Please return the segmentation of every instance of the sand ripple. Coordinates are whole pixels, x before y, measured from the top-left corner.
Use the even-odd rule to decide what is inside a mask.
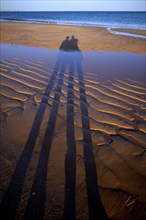
[[[33,196],[35,192],[39,174],[44,172],[39,164],[43,163],[43,170],[47,169],[48,158],[46,158],[50,153],[52,143],[52,147],[49,164],[49,168],[50,176],[45,178],[58,194],[55,199],[61,203],[65,192],[65,201],[67,204],[67,195],[69,188],[64,192],[64,178],[59,175],[63,171],[69,179],[68,165],[72,166],[70,172],[74,172],[73,163],[77,168],[77,173],[76,194],[79,201],[84,203],[85,197],[85,184],[84,175],[90,176],[88,169],[89,163],[94,169],[94,165],[88,156],[89,155],[94,158],[96,163],[98,184],[102,197],[102,201],[109,216],[112,216],[114,212],[114,205],[120,207],[121,205],[126,212],[132,213],[134,204],[137,204],[135,213],[136,219],[143,217],[145,213],[143,208],[146,204],[144,186],[146,174],[145,169],[146,137],[146,116],[145,112],[146,108],[146,92],[144,84],[127,78],[115,78],[108,80],[101,81],[97,74],[87,72],[82,76],[78,75],[78,71],[72,72],[68,66],[64,72],[55,70],[48,67],[46,62],[42,60],[24,60],[17,57],[13,58],[1,59],[1,112],[2,124],[5,128],[5,120],[9,119],[8,128],[8,133],[13,143],[17,143],[17,147],[21,149],[14,153],[17,159],[18,164],[24,163],[24,173],[26,173],[26,181],[22,190],[21,201],[18,208],[20,213],[25,211],[24,204],[29,203],[30,207],[27,207],[27,212],[33,203]],[[5,153],[3,169],[3,181],[10,182],[9,178],[12,174],[11,169],[15,170],[8,162],[10,157]],[[24,152],[21,146],[25,146],[26,140],[28,149],[32,149],[32,154],[27,153],[28,162],[23,161]],[[16,132],[12,131],[16,120],[15,115],[20,116],[19,121],[17,124]],[[51,208],[51,203],[48,197],[46,199],[49,205],[46,209],[45,214],[47,216],[47,210]],[[47,188],[47,194],[54,196],[51,191]],[[121,204],[118,203],[119,200],[117,195],[122,196]],[[78,216],[80,216],[79,203],[77,209]],[[37,120],[34,115],[37,115],[43,120]],[[108,204],[109,198],[112,198],[113,203]],[[56,177],[58,182],[58,189],[55,185]],[[92,142],[93,153],[90,150],[90,146]],[[84,207],[88,205],[86,204],[81,208],[84,213]],[[71,145],[71,151],[66,147]],[[141,215],[136,211],[141,209]],[[50,143],[46,151],[46,144]],[[5,147],[1,151],[6,152]],[[34,191],[30,192],[31,186]],[[10,159],[14,164],[14,159]],[[71,183],[68,183],[69,187],[71,187]],[[58,197],[60,192],[62,197]]]

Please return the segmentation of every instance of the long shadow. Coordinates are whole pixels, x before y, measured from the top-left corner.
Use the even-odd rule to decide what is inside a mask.
[[[83,132],[83,141],[84,151],[85,171],[85,177],[88,203],[89,217],[90,220],[96,220],[98,219],[103,220],[107,219],[107,215],[101,201],[99,191],[98,192],[97,174],[96,165],[94,155],[92,149],[92,141],[90,127],[90,123],[88,111],[88,104],[86,96],[86,91],[84,83],[83,72],[81,64],[82,57],[80,53],[76,56],[76,63],[78,78],[80,87],[79,88],[80,92],[80,96],[81,116]]]
[[[64,210],[64,219],[68,220],[69,219],[71,220],[76,219],[76,211],[75,196],[76,176],[76,149],[75,138],[74,119],[74,92],[73,88],[74,82],[74,70],[75,66],[74,59],[74,53],[72,52],[69,54],[70,58],[70,63],[69,70],[68,85],[67,104],[67,125],[66,129],[67,139],[67,143],[68,149],[65,158],[65,191]]]
[[[96,165],[94,155],[92,149],[92,141],[90,129],[90,124],[88,110],[88,105],[86,97],[86,92],[84,82],[82,66],[81,64],[82,60],[82,54],[78,46],[78,40],[73,37],[71,47],[67,48],[72,52],[71,56],[69,80],[68,86],[67,109],[67,141],[68,149],[66,154],[65,163],[65,191],[64,210],[64,214],[63,218],[66,220],[71,219],[73,220],[76,219],[76,208],[75,204],[76,196],[75,198],[76,190],[75,192],[76,176],[76,148],[75,139],[74,116],[74,99],[73,84],[75,68],[77,71],[77,76],[78,74],[80,97],[81,115],[83,134],[84,157],[85,163],[85,172],[87,196],[88,201],[89,217],[90,220],[94,220],[99,219],[103,220],[107,219],[106,213],[102,204],[98,190],[97,176]]]
[[[56,91],[55,89],[55,94],[52,106],[51,105],[51,110],[48,123],[43,141],[39,159],[34,179],[30,197],[26,211],[24,219],[43,219],[45,205],[46,189],[46,182],[48,166],[48,162],[52,143],[55,126],[57,118],[57,114],[59,106],[59,102],[61,94],[61,87],[63,84],[63,80],[66,63],[66,61],[63,61],[62,63],[58,81]],[[35,195],[34,197],[34,193],[35,191]]]
[[[35,117],[33,123],[29,136],[26,143],[25,147],[17,164],[15,170],[13,174],[6,192],[4,196],[0,207],[1,219],[15,219],[16,214],[18,205],[19,204],[24,180],[29,163],[34,149],[38,134],[40,127],[46,108],[47,105],[44,103],[47,103],[49,99],[50,94],[55,82],[57,75],[57,73],[60,69],[60,73],[59,77],[57,90],[60,91],[59,86],[59,82],[61,85],[65,65],[64,61],[65,59],[64,54],[65,53],[60,51],[58,55],[58,58],[55,66],[54,71],[53,71],[43,97]],[[47,135],[50,131],[52,136],[53,135],[52,131],[54,126],[55,126],[53,121],[55,116],[54,115],[52,111],[52,119],[48,120],[50,121],[50,125],[47,127],[52,126],[52,130],[51,129],[47,128],[45,139],[43,142],[43,145],[40,157],[39,162],[42,161],[42,166],[46,165],[41,158],[44,153],[44,149],[46,144],[47,144],[47,141],[50,143],[50,139],[48,140],[47,139]],[[57,111],[57,107],[54,100],[53,106],[54,108],[54,112]],[[59,99],[59,98],[57,93],[55,93],[56,104]],[[38,206],[37,209],[35,210],[38,210]],[[40,165],[37,166],[40,167]],[[37,203],[40,204],[42,203]]]
[[[29,200],[28,203],[25,214],[24,219],[32,219],[41,220],[44,218],[44,214],[46,190],[46,182],[49,157],[56,123],[60,97],[61,95],[61,87],[63,83],[64,74],[66,66],[69,65],[69,69],[67,101],[67,143],[68,149],[65,158],[65,191],[64,208],[63,219],[67,220],[71,219],[76,220],[76,190],[75,192],[76,184],[76,148],[75,139],[74,116],[74,90],[73,90],[75,67],[77,71],[79,81],[81,114],[83,133],[84,152],[85,166],[86,186],[89,211],[89,220],[100,219],[108,219],[102,204],[98,190],[96,166],[94,156],[92,149],[92,142],[90,130],[90,123],[88,115],[88,103],[87,103],[85,87],[83,80],[83,73],[81,64],[82,56],[77,44],[77,39],[73,37],[70,41],[68,37],[61,44],[57,62],[41,102],[35,117],[27,142],[19,160],[4,197],[1,206],[1,219],[15,219],[17,208],[19,204],[24,180],[31,157],[34,149],[41,124],[46,108],[46,103],[47,103],[52,89],[58,76],[57,87],[56,86],[55,96],[52,104],[49,118],[38,162]]]

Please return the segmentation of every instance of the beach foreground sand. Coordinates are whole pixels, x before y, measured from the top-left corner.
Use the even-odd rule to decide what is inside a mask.
[[[0,175],[1,179],[0,194],[2,219],[51,219],[55,220],[62,219],[91,219],[136,220],[145,219],[146,213],[146,157],[146,110],[145,69],[144,40],[111,35],[103,28],[97,30],[96,28],[59,26],[49,25],[6,23],[2,23],[2,38],[1,42],[7,45],[1,45],[1,136]],[[79,39],[79,50],[72,52],[53,50],[59,48],[62,41],[66,36],[73,34]],[[99,53],[95,50],[104,51]],[[133,51],[138,53],[129,53]]]
[[[7,44],[11,43],[19,45],[22,45],[38,47],[43,47],[51,49],[58,49],[61,41],[63,40],[65,36],[71,35],[75,35],[79,40],[81,50],[87,50],[108,51],[124,51],[140,53],[145,53],[146,49],[146,39],[141,39],[122,36],[112,34],[108,32],[106,28],[89,27],[73,26],[52,25],[42,24],[33,24],[14,22],[1,22],[1,43]],[[133,30],[123,30],[126,32],[138,34],[145,35],[145,31]]]

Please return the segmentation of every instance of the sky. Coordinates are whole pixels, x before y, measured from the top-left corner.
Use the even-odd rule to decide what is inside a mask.
[[[12,11],[63,11],[146,11],[146,4],[145,0],[56,0],[52,1],[52,0],[24,0],[1,0],[1,6],[0,10],[3,11],[3,10]]]

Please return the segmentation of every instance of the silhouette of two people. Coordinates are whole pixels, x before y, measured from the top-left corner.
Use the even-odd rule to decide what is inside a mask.
[[[59,49],[61,50],[68,51],[79,51],[78,44],[78,39],[73,36],[71,36],[71,40],[69,36],[66,37],[66,38],[61,44]]]

